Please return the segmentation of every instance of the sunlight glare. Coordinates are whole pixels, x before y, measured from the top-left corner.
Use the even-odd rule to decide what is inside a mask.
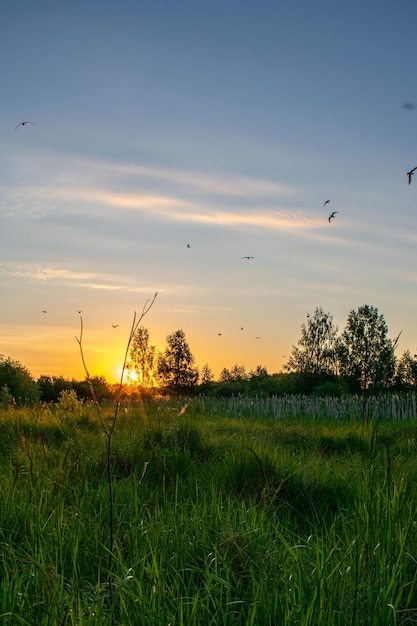
[[[131,385],[137,384],[138,378],[138,376],[135,370],[127,369],[125,371],[123,380],[124,384]]]

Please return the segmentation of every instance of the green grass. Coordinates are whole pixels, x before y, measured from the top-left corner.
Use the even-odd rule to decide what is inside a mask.
[[[13,410],[0,412],[0,565],[0,624],[51,625],[231,625],[407,625],[417,621],[417,422],[408,420],[372,423],[366,428],[357,421],[297,418],[275,420],[255,419],[220,411],[207,416],[200,401],[191,401],[185,413],[179,417],[180,402],[131,408],[121,412],[113,440],[115,531],[114,559],[109,560],[108,489],[106,470],[106,440],[92,408],[79,417],[63,417],[45,410]]]

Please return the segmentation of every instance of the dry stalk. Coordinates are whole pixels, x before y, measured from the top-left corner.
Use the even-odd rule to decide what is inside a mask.
[[[112,436],[114,432],[120,408],[120,403],[123,386],[123,381],[130,348],[133,339],[137,329],[143,319],[152,307],[157,296],[157,291],[151,300],[146,301],[139,316],[134,312],[133,320],[126,347],[118,390],[116,396],[116,404],[113,417],[109,425],[106,424],[86,363],[82,342],[83,340],[83,320],[80,313],[80,336],[75,338],[79,346],[81,358],[90,392],[99,417],[100,422],[107,441],[106,461],[107,467],[107,477],[109,489],[109,589],[110,605],[112,613],[112,621],[114,624],[114,589],[112,573],[115,546],[114,533],[114,497],[112,467],[111,461],[112,443]],[[146,471],[146,466],[141,479],[142,480]]]

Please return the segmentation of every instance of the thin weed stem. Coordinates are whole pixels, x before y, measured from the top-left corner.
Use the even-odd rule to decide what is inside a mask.
[[[75,338],[79,346],[81,358],[90,392],[98,415],[103,432],[106,437],[106,466],[109,496],[109,594],[112,624],[114,621],[114,605],[115,601],[114,592],[113,578],[112,574],[115,549],[114,500],[113,471],[112,473],[112,437],[115,429],[120,408],[120,403],[123,386],[123,381],[131,344],[137,329],[139,325],[152,307],[157,296],[157,291],[151,300],[147,300],[144,305],[141,313],[138,318],[135,310],[132,324],[125,351],[118,390],[116,396],[116,407],[109,427],[106,423],[87,367],[82,343],[83,339],[83,320],[80,313],[80,336]]]

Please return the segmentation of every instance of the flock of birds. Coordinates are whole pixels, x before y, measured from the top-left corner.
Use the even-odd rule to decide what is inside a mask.
[[[412,180],[412,177],[417,169],[417,166],[406,172],[406,174],[409,186]],[[19,127],[23,127],[30,124],[36,124],[33,122],[28,120],[24,120],[15,126],[15,131],[17,131]],[[338,211],[332,211],[328,217],[328,222],[331,223],[331,220],[334,219]],[[256,257],[248,255],[244,255],[246,256],[242,256],[242,259],[247,260],[252,260]],[[414,108],[414,105],[407,103],[402,105],[405,108]],[[329,204],[331,200],[327,199],[322,206],[324,207]],[[120,325],[116,324],[112,324],[112,328],[116,328]],[[191,248],[191,246],[188,242],[187,249]],[[45,309],[42,313],[48,313]],[[79,315],[83,311],[78,311]],[[217,335],[221,336],[220,331]],[[261,337],[256,337],[257,340]],[[240,329],[243,330],[243,328]]]
[[[408,184],[411,184],[412,177],[417,169],[417,166],[406,173],[408,180]],[[35,124],[34,122],[27,120],[21,122],[14,128],[16,132],[19,127],[23,127],[29,124]],[[338,211],[333,211],[328,218],[329,224],[333,218],[334,219]],[[414,104],[406,103],[402,105],[405,108],[414,108]],[[243,256],[242,259],[252,259],[255,257],[249,256]],[[323,207],[330,203],[330,199],[328,199],[324,202]],[[187,248],[191,248],[190,244],[187,244]]]

